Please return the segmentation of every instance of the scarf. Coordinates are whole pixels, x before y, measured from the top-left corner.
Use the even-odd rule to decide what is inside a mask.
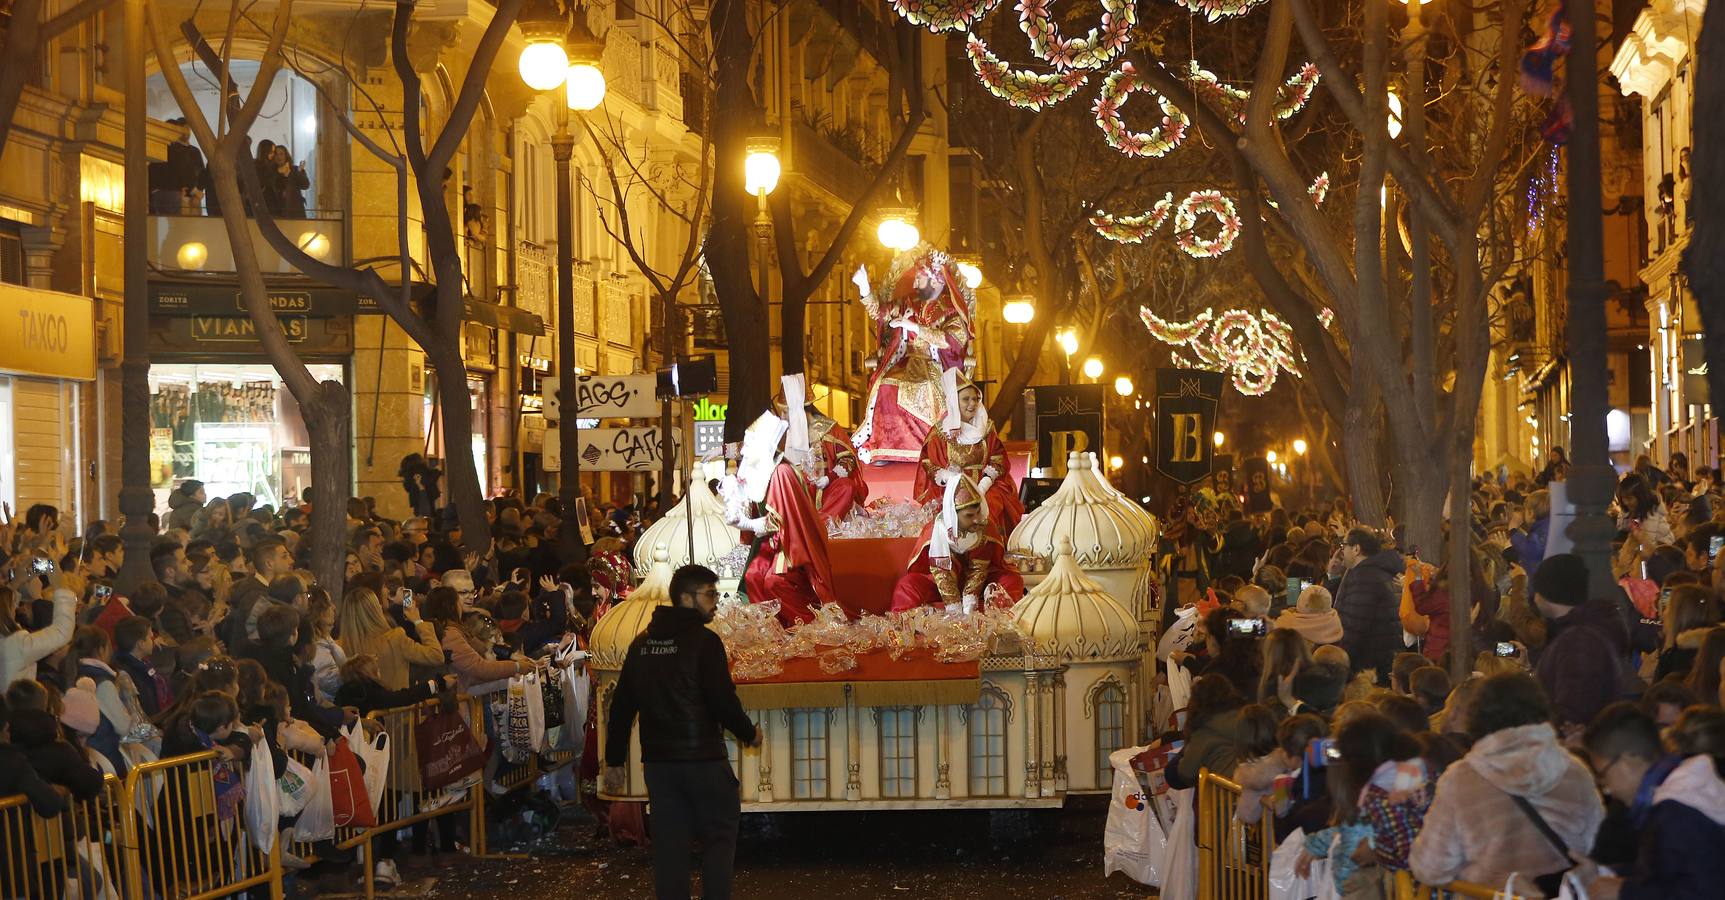
[[[976,444],[986,436],[988,427],[988,418],[986,409],[980,404],[969,420],[961,418],[959,403],[958,368],[948,368],[942,372],[942,389],[946,403],[946,407],[943,428],[947,430],[958,429],[957,443],[968,446]]]
[[[976,492],[980,502],[979,517],[985,521],[988,513],[986,496],[966,477],[961,475],[950,480],[946,485],[940,514],[932,529],[929,545],[930,562],[943,568],[951,565],[950,558],[954,552],[965,553],[974,548],[980,541],[982,536],[980,530],[960,535],[958,524],[957,493],[959,485],[966,483]]]

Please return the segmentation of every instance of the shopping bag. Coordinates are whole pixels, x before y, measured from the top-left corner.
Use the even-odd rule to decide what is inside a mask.
[[[388,784],[387,775],[390,764],[390,739],[388,734],[380,730],[373,736],[367,736],[363,723],[356,722],[342,729],[341,734],[348,746],[358,758],[363,768],[365,788],[374,814],[383,800]]]
[[[584,747],[589,702],[591,690],[591,677],[585,666],[578,664],[567,668],[558,670],[563,681],[564,725],[558,736],[556,750],[581,751]]]
[[[1302,878],[1295,873],[1297,862],[1304,848],[1305,836],[1303,829],[1297,828],[1276,847],[1272,854],[1267,877],[1268,887],[1267,900],[1307,900],[1317,894],[1312,884],[1312,874]]]
[[[414,739],[423,789],[427,791],[439,790],[481,771],[485,762],[485,753],[474,739],[470,726],[447,700],[444,706],[414,726]]]
[[[541,707],[543,728],[549,739],[554,729],[559,728],[565,724],[564,681],[563,669],[554,666],[545,670],[541,682],[542,702]]]
[[[1161,900],[1196,900],[1198,885],[1198,857],[1195,839],[1195,789],[1188,788],[1170,792],[1174,800],[1176,810],[1172,826],[1168,829],[1164,859],[1160,867],[1163,880],[1159,896]]]
[[[376,823],[375,807],[367,793],[363,767],[345,739],[338,738],[328,754],[329,780],[334,826],[339,827],[374,827]]]
[[[290,755],[286,757],[286,764],[283,771],[277,777],[278,811],[280,816],[291,817],[303,813],[311,791],[311,770]]]
[[[544,672],[536,669],[522,677],[523,695],[522,710],[526,725],[528,753],[536,753],[545,749],[544,700],[542,687]]]
[[[334,838],[335,832],[332,798],[330,789],[329,762],[327,757],[319,757],[314,763],[308,780],[305,803],[295,826],[296,840],[307,843]]]
[[[1120,871],[1139,883],[1154,887],[1162,883],[1158,865],[1166,854],[1166,836],[1152,806],[1151,798],[1132,765],[1132,759],[1147,748],[1137,747],[1114,751],[1109,757],[1113,772],[1113,796],[1106,819],[1104,837],[1104,877]]]
[[[272,754],[267,751],[252,753],[245,775],[244,823],[253,844],[260,853],[269,854],[275,843],[278,826],[279,810],[277,779]]]
[[[500,743],[500,751],[504,759],[511,764],[525,763],[531,754],[531,737],[527,711],[526,683],[522,676],[511,677],[507,689],[492,706],[495,725]]]

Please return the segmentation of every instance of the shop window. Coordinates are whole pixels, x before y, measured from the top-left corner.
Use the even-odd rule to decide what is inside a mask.
[[[0,282],[17,285],[26,285],[26,280],[22,239],[16,225],[9,223],[0,223]]]
[[[1009,710],[1009,701],[1003,692],[992,686],[984,686],[976,704],[967,709],[969,744],[968,752],[969,792],[972,796],[1004,796],[1006,792],[1006,728]]]
[[[1109,758],[1111,752],[1126,745],[1125,725],[1126,713],[1126,698],[1124,689],[1116,682],[1110,679],[1098,684],[1092,695],[1095,718],[1096,750],[1096,762],[1099,784],[1111,783],[1113,770]]]
[[[790,722],[792,751],[792,781],[793,797],[797,799],[821,799],[827,796],[828,750],[830,721],[826,709],[790,710],[788,717]]]
[[[917,768],[917,710],[910,707],[891,707],[878,710],[877,715],[880,749],[880,778],[881,796],[887,798],[906,798],[916,796]]]

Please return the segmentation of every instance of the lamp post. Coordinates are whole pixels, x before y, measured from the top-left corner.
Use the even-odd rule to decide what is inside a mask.
[[[753,224],[758,250],[759,292],[765,301],[771,284],[767,269],[768,257],[768,241],[772,232],[772,221],[768,211],[767,198],[775,189],[782,173],[782,165],[778,156],[781,143],[777,135],[764,130],[748,138],[744,163],[745,189],[757,197],[757,215]]]
[[[125,209],[127,221],[123,239],[125,301],[122,314],[123,354],[121,368],[121,486],[117,500],[125,522],[120,531],[126,550],[117,581],[119,589],[129,593],[142,583],[155,580],[149,557],[156,532],[147,523],[155,501],[151,484],[149,394],[149,318],[147,262],[148,239],[145,227],[149,201],[146,156],[147,116],[145,93],[145,0],[127,0],[124,10],[124,61]]]
[[[1104,364],[1101,358],[1097,356],[1090,356],[1084,362],[1082,366],[1083,375],[1093,381],[1099,380],[1103,374],[1105,369]]]
[[[537,0],[524,9],[517,20],[529,42],[518,61],[521,74],[528,86],[541,92],[563,87],[564,102],[552,104],[556,130],[551,139],[556,176],[555,209],[558,251],[558,322],[557,335],[560,412],[558,439],[561,463],[559,497],[565,513],[558,546],[566,561],[581,556],[580,524],[575,518],[581,495],[579,477],[579,390],[574,333],[572,153],[575,139],[570,126],[570,110],[583,112],[596,108],[604,99],[605,82],[600,63],[604,45],[588,29],[585,7],[565,8],[554,0]]]
[[[916,210],[907,206],[891,206],[880,209],[878,215],[880,220],[876,229],[877,238],[882,245],[896,252],[903,252],[914,248],[921,240],[920,232],[916,225]]]

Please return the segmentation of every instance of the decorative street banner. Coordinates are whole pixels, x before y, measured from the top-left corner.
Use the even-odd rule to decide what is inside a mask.
[[[663,446],[661,429],[657,426],[581,429],[579,433],[580,449],[580,470],[590,472],[657,472],[661,466]],[[557,427],[549,426],[545,429],[541,466],[546,471],[561,471],[560,435]],[[670,449],[673,454],[678,453],[679,441],[673,431]]]
[[[1223,373],[1182,369],[1158,369],[1155,400],[1156,422],[1155,458],[1157,471],[1179,484],[1192,484],[1209,478],[1212,474],[1214,447],[1212,436],[1216,426],[1218,403],[1226,382]]]
[[[1032,398],[1037,449],[1037,467],[1064,471],[1067,454],[1071,452],[1094,452],[1100,456],[1103,452],[1103,412],[1105,399],[1104,386],[1100,384],[1036,385],[1032,389]]]
[[[1242,465],[1245,498],[1244,511],[1248,513],[1262,513],[1271,511],[1275,506],[1271,490],[1271,473],[1270,466],[1266,458],[1258,456],[1245,459]]]
[[[655,395],[656,376],[652,374],[635,374],[631,375],[582,375],[578,378],[580,405],[576,415],[583,418],[657,418],[660,413],[660,405]],[[545,378],[543,389],[545,419],[560,421],[561,403],[558,378]]]

